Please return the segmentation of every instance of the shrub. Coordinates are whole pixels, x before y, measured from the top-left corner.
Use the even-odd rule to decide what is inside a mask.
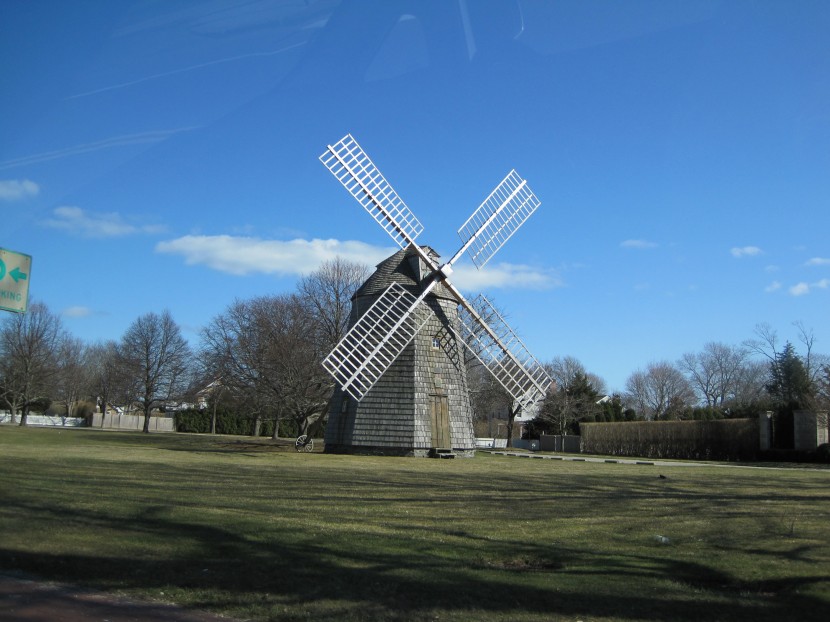
[[[253,420],[251,416],[220,408],[217,412],[216,429],[217,434],[242,435],[250,435],[253,427]],[[180,411],[176,414],[176,428],[177,432],[198,433],[210,433],[211,421],[211,410],[188,409]],[[280,436],[290,438],[296,436],[297,426],[295,422],[290,420],[282,420],[280,424]],[[260,427],[259,436],[273,436],[275,420],[263,420]]]

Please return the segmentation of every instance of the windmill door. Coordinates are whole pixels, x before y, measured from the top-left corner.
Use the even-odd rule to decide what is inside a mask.
[[[433,395],[430,395],[430,406],[432,433],[432,446],[436,448],[452,448],[449,427],[449,418],[448,397],[445,395]]]

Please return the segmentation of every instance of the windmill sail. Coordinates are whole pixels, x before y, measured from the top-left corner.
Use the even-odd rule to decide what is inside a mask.
[[[462,309],[461,339],[491,372],[517,402],[527,408],[541,398],[550,384],[550,378],[516,335],[492,307],[486,314],[495,321],[495,329],[489,326],[448,279],[452,265],[467,251],[478,268],[482,268],[538,207],[540,202],[524,180],[514,170],[509,173],[458,231],[463,245],[448,262],[441,267],[414,241],[424,228],[351,135],[347,135],[324,152],[319,159],[401,248],[412,247],[432,271],[422,292],[417,298],[398,285],[391,285],[358,321],[324,361],[324,366],[345,391],[360,401],[412,340],[428,319],[428,309],[422,303],[427,294],[440,282],[453,294]]]
[[[527,219],[531,216],[541,203],[524,180],[513,169],[459,229],[458,233],[463,242],[462,251],[466,249],[470,257],[480,270]]]
[[[543,367],[533,356],[518,336],[509,326],[488,300],[483,295],[478,297],[476,306],[482,307],[487,318],[486,323],[469,303],[461,306],[460,317],[460,336],[463,343],[496,379],[525,411],[545,396],[552,380]]]
[[[387,181],[353,137],[349,134],[333,145],[329,145],[326,150],[319,158],[338,180],[400,247],[405,248],[413,243],[423,229],[422,225]]]
[[[401,286],[393,282],[360,318],[322,363],[324,367],[350,396],[360,401],[412,340],[429,318],[420,302],[423,298],[417,298]]]

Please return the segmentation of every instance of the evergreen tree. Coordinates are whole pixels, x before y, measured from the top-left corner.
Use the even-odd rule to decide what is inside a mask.
[[[776,355],[770,366],[770,380],[767,386],[767,390],[779,408],[794,410],[801,408],[807,408],[811,406],[814,392],[807,370],[791,343],[787,342],[781,352]]]

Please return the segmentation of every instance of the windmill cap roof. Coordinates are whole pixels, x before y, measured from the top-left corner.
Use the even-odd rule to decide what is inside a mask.
[[[355,293],[353,298],[379,295],[393,283],[397,283],[416,295],[421,292],[424,279],[432,273],[431,268],[422,261],[414,247],[410,246],[399,251],[377,264],[375,271]],[[443,285],[439,284],[430,292],[438,297],[455,300],[454,296]],[[420,246],[437,263],[439,256],[435,250],[428,246]]]

